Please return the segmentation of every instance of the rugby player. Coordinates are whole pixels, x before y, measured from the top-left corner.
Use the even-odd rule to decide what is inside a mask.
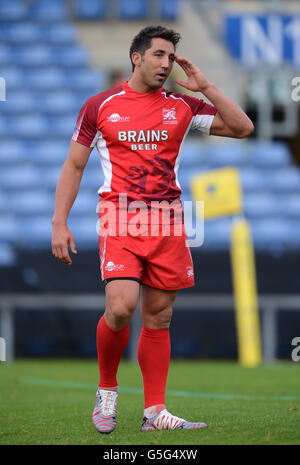
[[[143,324],[138,347],[138,360],[143,379],[144,399],[144,412],[141,432],[169,429],[199,429],[207,426],[203,421],[191,422],[171,414],[165,406],[165,392],[171,351],[169,329],[176,290],[194,286],[193,264],[185,233],[180,204],[181,188],[177,177],[183,142],[190,129],[197,129],[207,134],[236,138],[246,138],[253,130],[253,124],[241,108],[209,81],[195,64],[175,52],[181,36],[176,32],[161,26],[148,26],[140,31],[133,39],[130,49],[132,72],[130,79],[119,86],[90,97],[83,106],[79,114],[67,157],[57,185],[53,222],[52,251],[55,257],[69,266],[72,262],[68,247],[77,254],[74,238],[67,224],[68,214],[77,195],[84,168],[94,147],[98,149],[105,180],[99,191],[99,218],[103,220],[106,205],[115,206],[114,216],[108,217],[110,225],[106,230],[101,222],[99,237],[100,268],[106,296],[106,307],[97,327],[97,346],[100,377],[92,419],[95,427],[101,433],[111,433],[116,426],[116,411],[118,395],[117,372],[120,360],[129,340],[129,323],[139,299]],[[132,215],[121,221],[120,194],[126,195],[126,207],[139,200],[148,207],[157,201],[173,205],[175,214],[170,216],[170,234],[164,236],[161,229],[165,221],[160,213],[153,222],[155,233],[143,228],[149,225],[149,211],[140,217],[141,234],[120,233],[120,223],[128,225]],[[175,63],[186,73],[186,80],[175,79],[184,89],[205,95],[210,104],[198,97],[169,91],[163,87]],[[111,225],[117,223],[119,227],[110,229]],[[175,226],[182,234],[174,233]]]

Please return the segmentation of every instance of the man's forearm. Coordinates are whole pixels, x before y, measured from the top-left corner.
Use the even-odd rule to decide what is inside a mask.
[[[217,109],[222,119],[228,128],[237,133],[242,133],[246,129],[253,128],[253,125],[250,119],[241,108],[241,107],[223,94],[213,83],[209,83],[209,84],[205,89],[201,91],[208,99]]]
[[[54,215],[52,221],[53,225],[56,224],[66,224],[69,213],[77,195],[83,172],[83,169],[79,169],[72,165],[71,163],[65,162],[62,169],[57,185],[55,199],[55,208]]]

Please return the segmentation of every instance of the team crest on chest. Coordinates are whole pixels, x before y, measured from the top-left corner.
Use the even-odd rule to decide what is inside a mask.
[[[164,109],[162,110],[163,114],[163,124],[177,124],[176,114],[176,110],[175,108],[171,108],[169,109]]]

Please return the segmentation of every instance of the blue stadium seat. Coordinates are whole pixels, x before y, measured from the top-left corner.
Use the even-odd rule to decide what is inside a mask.
[[[27,148],[25,144],[19,141],[12,140],[6,141],[1,142],[0,149],[0,164],[1,170],[5,166],[16,166],[26,158]]]
[[[145,0],[119,0],[119,7],[120,17],[123,19],[139,19],[146,18],[147,12],[147,1]]]
[[[16,117],[13,121],[13,129],[12,133],[18,138],[31,139],[35,139],[35,138],[39,139],[44,138],[48,136],[50,131],[49,125],[46,118],[36,115],[37,116],[27,115],[29,116]]]
[[[66,139],[70,141],[73,134],[76,122],[77,115],[75,116],[64,116],[58,115],[60,116],[47,117],[48,125],[48,134],[48,138],[53,138],[53,137]]]
[[[12,64],[13,62],[12,58],[11,53],[10,47],[9,47],[5,45],[0,45],[0,60],[1,66],[8,66]]]
[[[63,70],[52,68],[48,69],[37,70],[30,70],[24,73],[24,80],[31,89],[44,91],[55,90],[59,89],[63,90],[67,84],[67,80],[64,74]]]
[[[254,142],[249,144],[249,152],[251,163],[254,166],[269,168],[283,168],[288,166],[292,162],[290,152],[286,144],[279,142],[265,142]]]
[[[94,248],[97,247],[98,241],[97,227],[97,223],[98,219],[96,214],[88,216],[74,217],[69,221],[71,231],[72,231],[78,250],[81,247],[87,248],[92,247]]]
[[[25,81],[23,73],[21,69],[14,67],[8,66],[10,67],[1,67],[1,76],[5,79],[7,91],[16,90],[23,90],[24,88],[24,83]]]
[[[52,226],[51,221],[52,215],[48,214],[49,215],[35,215],[24,217],[22,217],[22,224],[20,224],[18,238],[17,243],[22,246],[26,246],[32,249],[37,249],[45,247],[49,250],[51,246]]]
[[[232,219],[229,217],[227,218],[222,218],[211,220],[205,221],[204,228],[204,242],[202,247],[206,249],[206,248],[218,250],[226,250],[230,247],[230,243],[232,223]]]
[[[94,167],[91,169],[87,168],[84,172],[81,183],[82,188],[87,189],[87,188],[92,189],[93,189],[95,193],[102,185],[104,181],[104,175],[101,168],[100,167],[100,163],[99,161],[99,166],[98,168]]]
[[[244,196],[243,204],[244,206],[244,212],[247,218],[251,219],[254,218],[261,218],[276,217],[279,212],[279,208],[278,203],[276,197],[268,193],[261,193],[257,194],[249,194]]]
[[[263,172],[258,169],[250,168],[243,168],[239,171],[241,183],[243,191],[246,195],[249,191],[249,193],[260,192],[266,190],[265,182],[265,178],[264,177]]]
[[[10,197],[6,191],[4,191],[0,190],[0,213],[1,215],[10,213]]]
[[[77,39],[76,29],[73,24],[67,23],[60,23],[48,24],[47,27],[36,22],[31,22],[12,23],[6,23],[0,31],[0,38],[1,42],[13,45],[20,45],[40,43],[46,43],[50,45],[58,44],[62,45],[75,43]]]
[[[96,72],[96,71],[88,69],[77,69],[70,72],[66,71],[65,74],[66,82],[69,82],[68,87],[79,92],[87,92],[90,96],[98,93],[101,91],[106,90],[109,86],[108,78],[107,73],[100,70]]]
[[[31,189],[25,191],[20,194],[11,193],[10,202],[11,210],[14,214],[24,216],[31,215],[44,214],[49,213],[54,211],[54,197],[50,193],[50,192],[42,188],[33,190]]]
[[[40,67],[51,66],[53,63],[51,52],[48,46],[41,44],[36,44],[29,47],[27,46],[21,46],[11,47],[11,62],[16,65],[23,67]]]
[[[90,216],[94,215],[95,219],[95,224],[97,220],[96,208],[98,204],[99,198],[98,198],[96,190],[94,192],[90,191],[83,191],[80,187],[80,190],[71,210],[70,217],[71,218],[79,216],[79,217],[86,216]]]
[[[20,166],[10,168],[2,168],[0,174],[0,184],[3,189],[7,189],[11,191],[15,190],[18,191],[30,188],[41,187],[41,180],[40,175],[37,169],[30,165],[26,165]]]
[[[75,17],[81,19],[101,19],[106,16],[107,4],[107,0],[75,0],[74,11]]]
[[[290,194],[284,194],[286,195],[279,194],[277,197],[277,201],[279,213],[280,216],[287,218],[294,219],[299,219],[300,221],[300,193],[292,194],[294,193]],[[299,234],[300,236],[300,231]]]
[[[101,176],[101,181],[103,175],[101,165],[99,153],[96,147],[95,147],[93,151],[91,153],[85,168],[88,171],[94,172],[96,169],[97,175]]]
[[[61,172],[61,166],[57,166],[55,167],[49,167],[45,170],[44,168],[39,168],[39,175],[41,180],[42,186],[51,191],[54,192]]]
[[[195,142],[187,142],[183,145],[180,163],[180,169],[185,168],[191,169],[193,168],[198,169],[196,168],[204,169],[204,167],[207,167],[208,159],[207,151],[207,147]]]
[[[7,132],[6,134],[7,125],[8,126],[6,118],[4,118],[1,114],[0,117],[0,135],[2,139],[6,136]]]
[[[166,20],[176,20],[178,17],[180,13],[180,0],[164,0],[160,2],[159,1],[160,11],[160,17]]]
[[[1,0],[0,5],[0,21],[11,21],[20,20],[25,18],[27,14],[27,10],[26,3],[24,0],[14,0],[13,2],[10,0]]]
[[[39,43],[40,39],[40,32],[37,24],[30,22],[21,22],[19,23],[10,23],[12,24],[6,23],[2,28],[0,34],[0,38],[2,42],[6,42],[7,44],[16,45],[18,44],[21,45],[32,43]]]
[[[63,68],[83,68],[88,66],[88,51],[80,46],[74,45],[69,46],[59,47],[52,47],[50,53],[51,51],[51,63],[55,66]]]
[[[12,246],[7,243],[3,242],[1,243],[0,244],[0,267],[5,267],[12,266],[15,264],[17,260],[16,255],[14,251]]]
[[[56,24],[50,24],[45,28],[41,28],[40,33],[40,40],[49,44],[53,45],[58,44],[60,45],[75,44],[78,38],[77,31],[74,25],[70,23],[65,22],[61,24],[60,23]]]
[[[1,109],[3,114],[10,115],[20,115],[26,113],[35,112],[38,108],[38,102],[34,95],[30,92],[26,90],[19,90],[14,92],[11,92],[9,97],[4,104]]]
[[[83,103],[81,99],[76,97],[77,95],[67,90],[63,91],[58,91],[45,94],[40,98],[40,106],[39,110],[45,114],[54,115],[67,115],[71,116],[75,118],[74,123],[76,119],[81,107]]]
[[[58,168],[62,166],[67,156],[69,148],[69,141],[50,141],[52,140],[46,142],[42,141],[39,143],[32,144],[31,148],[28,151],[28,158],[39,168]]]
[[[248,163],[247,148],[245,144],[241,143],[221,143],[217,145],[208,146],[208,157],[211,168],[217,168],[227,166],[245,167]]]
[[[20,46],[10,47],[10,51],[7,51],[7,47],[0,48],[0,58],[5,64],[7,61],[7,52],[9,52],[9,63],[13,63],[23,67],[55,67],[55,66],[68,69],[69,68],[77,68],[86,67],[88,64],[88,52],[80,46],[75,45],[51,46],[42,43],[42,44],[36,44],[29,47],[27,46]],[[1,54],[4,55],[2,59]]]
[[[277,193],[292,192],[296,193],[300,193],[300,169],[294,166],[284,168],[275,170],[266,170],[265,175],[265,179],[266,187],[272,192]]]
[[[272,250],[278,252],[291,248],[298,248],[300,244],[300,240],[299,229],[300,223],[287,221],[286,219],[267,219],[263,220],[253,220],[251,223],[252,234],[255,248],[259,250]]]
[[[5,214],[1,215],[0,216],[0,225],[1,223],[0,232],[0,240],[1,242],[5,242],[9,244],[14,244],[18,236],[18,234],[19,220],[14,216],[10,214],[7,215]]]
[[[51,0],[51,3],[47,0],[35,0],[32,5],[29,11],[31,18],[35,20],[46,21],[58,21],[65,20],[68,16],[68,11],[67,2],[64,0]]]

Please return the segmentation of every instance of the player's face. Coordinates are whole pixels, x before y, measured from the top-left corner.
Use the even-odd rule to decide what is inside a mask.
[[[146,85],[147,85],[151,88],[156,89],[162,87],[172,70],[175,57],[175,52],[173,43],[160,38],[153,38],[150,47],[141,58],[141,63],[140,70],[141,76]]]

